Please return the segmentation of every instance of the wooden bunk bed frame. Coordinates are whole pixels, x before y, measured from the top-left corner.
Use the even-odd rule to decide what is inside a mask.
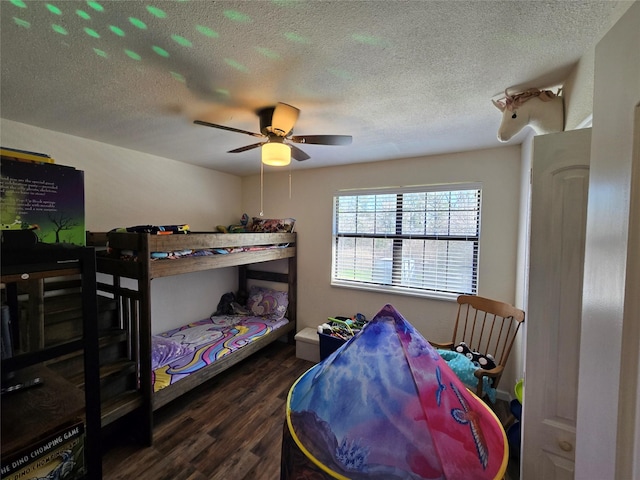
[[[296,233],[238,233],[228,234],[204,232],[196,232],[187,234],[159,235],[145,233],[99,232],[87,232],[87,243],[95,247],[108,245],[110,253],[97,256],[97,272],[111,276],[112,283],[98,282],[98,293],[107,294],[116,300],[120,327],[128,333],[128,344],[130,358],[137,359],[137,377],[139,381],[139,392],[125,400],[120,400],[106,408],[103,404],[103,426],[131,413],[137,417],[138,428],[144,443],[151,445],[153,438],[153,412],[192,389],[221,373],[287,333],[291,342],[296,332],[296,284],[297,280]],[[151,359],[151,279],[234,266],[239,266],[239,289],[248,290],[247,281],[260,280],[288,284],[288,324],[254,341],[174,384],[153,393]],[[197,256],[168,260],[151,260],[151,253],[184,250],[222,249],[246,247],[266,247],[278,244],[278,248],[268,248],[205,256]],[[288,264],[287,273],[274,272],[247,268],[252,264],[268,262],[287,258]],[[128,250],[137,252],[137,262],[121,258],[121,252]],[[123,286],[122,279],[134,279],[138,287]],[[186,323],[200,319],[184,319]]]

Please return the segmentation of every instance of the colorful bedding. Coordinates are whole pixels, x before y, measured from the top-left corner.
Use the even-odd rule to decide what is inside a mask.
[[[168,259],[175,259],[187,257],[222,255],[235,253],[273,249],[280,248],[285,248],[289,244],[282,244],[280,245],[270,245],[243,247],[216,248],[192,250],[194,249],[186,249],[173,251],[159,252],[151,252],[149,257],[153,260]],[[120,259],[137,261],[138,251],[124,249],[119,252]]]
[[[197,371],[202,368],[287,324],[289,320],[282,318],[228,315],[210,317],[154,336],[153,346],[163,348],[155,351],[152,355],[155,368],[152,373],[153,390],[156,392]],[[168,351],[180,352],[173,358],[167,355]],[[168,348],[166,343],[173,343],[176,348]]]

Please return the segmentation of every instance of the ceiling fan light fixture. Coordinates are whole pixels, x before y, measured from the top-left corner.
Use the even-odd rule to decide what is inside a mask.
[[[267,142],[262,147],[262,163],[271,166],[285,166],[290,164],[291,160],[291,149],[287,144],[276,142]]]
[[[310,159],[309,155],[294,144],[331,145],[349,145],[353,142],[351,135],[316,135],[292,136],[293,129],[301,111],[295,107],[280,102],[274,107],[267,107],[257,111],[260,121],[260,133],[253,132],[223,125],[216,124],[200,120],[193,120],[196,124],[267,139],[267,140],[233,149],[227,153],[240,153],[262,147],[262,165],[285,166],[290,165],[292,156],[296,161],[304,161]]]

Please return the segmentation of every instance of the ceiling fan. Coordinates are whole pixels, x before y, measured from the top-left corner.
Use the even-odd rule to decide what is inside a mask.
[[[303,161],[311,158],[305,152],[293,144],[340,145],[348,145],[352,143],[352,135],[308,135],[296,136],[292,135],[294,126],[300,114],[300,109],[284,103],[279,103],[274,107],[263,108],[257,112],[260,120],[260,134],[227,126],[215,124],[195,119],[195,124],[241,133],[257,137],[267,138],[267,142],[260,142],[248,145],[231,150],[227,153],[238,153],[263,146],[262,157],[262,162],[271,165],[287,165],[290,161],[291,156],[298,161]]]

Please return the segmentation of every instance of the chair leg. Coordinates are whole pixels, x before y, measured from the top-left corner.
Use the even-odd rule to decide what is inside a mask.
[[[481,377],[478,381],[478,384],[476,394],[478,397],[478,398],[482,399],[484,397],[483,386],[483,382]]]

